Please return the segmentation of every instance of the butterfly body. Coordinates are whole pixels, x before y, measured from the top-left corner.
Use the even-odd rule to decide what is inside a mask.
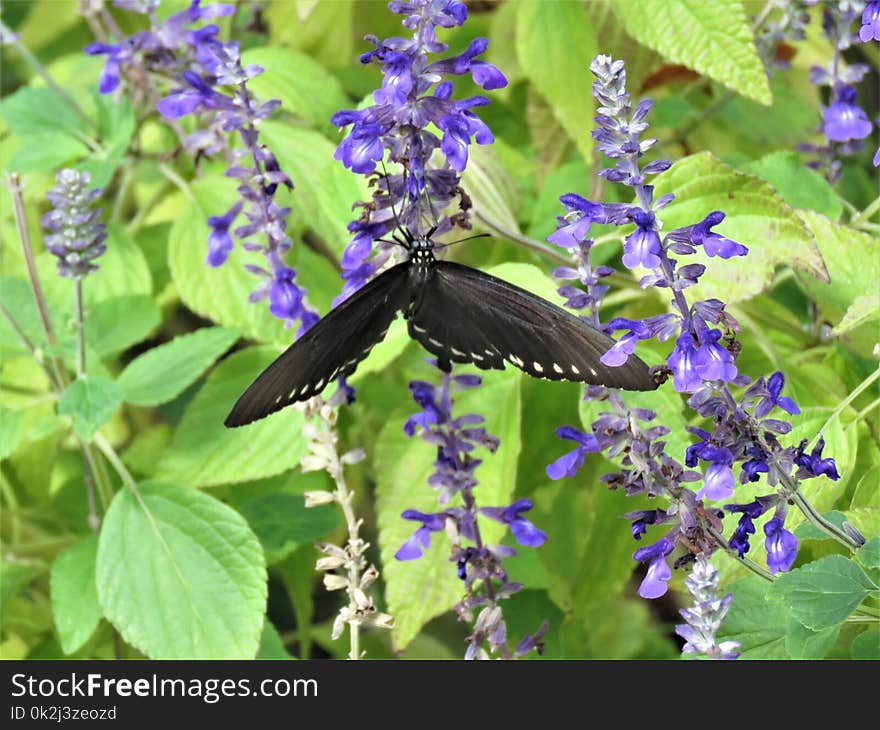
[[[508,363],[537,378],[577,381],[633,390],[654,390],[657,386],[646,364],[633,355],[622,367],[608,367],[599,360],[615,341],[567,311],[519,287],[465,265],[435,259],[431,230],[427,236],[414,236],[404,231],[403,241],[395,235],[395,242],[408,248],[409,259],[382,272],[319,321],[264,370],[238,400],[224,423],[230,427],[242,426],[299,401],[318,395],[332,380],[350,375],[383,337],[399,312],[406,318],[409,335],[437,358],[439,367],[449,372],[452,363],[470,363],[481,369],[504,369]]]

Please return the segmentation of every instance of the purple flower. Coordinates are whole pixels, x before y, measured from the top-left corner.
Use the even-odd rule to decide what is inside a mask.
[[[754,411],[754,415],[758,418],[764,418],[774,407],[778,407],[792,415],[796,415],[800,414],[800,410],[794,401],[790,398],[780,395],[784,385],[784,377],[782,373],[778,371],[771,375],[767,382],[766,389],[766,394],[757,405]]]
[[[157,105],[159,112],[168,119],[176,119],[195,112],[203,108],[210,109],[234,109],[235,107],[231,99],[217,92],[197,74],[186,70],[182,75],[190,88],[182,87],[168,96],[160,100]]]
[[[800,467],[797,474],[798,478],[818,477],[823,475],[836,482],[840,478],[834,459],[830,457],[823,459],[822,454],[825,445],[824,438],[820,437],[816,445],[808,456],[804,451],[808,440],[802,441],[796,451],[794,462]]]
[[[636,230],[626,239],[622,261],[627,268],[634,269],[640,266],[652,269],[660,266],[660,241],[655,228],[655,217],[653,212],[639,210],[634,214],[633,219],[637,226]]]
[[[208,224],[211,229],[208,240],[208,254],[206,262],[209,266],[216,267],[222,265],[227,259],[234,246],[229,230],[231,225],[242,209],[242,201],[237,201],[224,216],[212,216],[208,218]]]
[[[641,539],[641,535],[646,533],[648,524],[649,525],[665,521],[667,514],[660,510],[652,509],[654,510],[640,510],[626,514],[625,518],[631,521],[631,533],[633,538],[637,541]]]
[[[872,126],[865,112],[856,103],[857,93],[854,87],[848,86],[842,86],[836,90],[834,102],[823,112],[824,132],[828,139],[837,142],[846,142],[863,139],[871,134]]]
[[[507,78],[493,65],[481,60],[475,60],[476,56],[484,54],[488,47],[488,40],[484,38],[475,38],[462,54],[437,61],[427,66],[424,73],[437,73],[443,75],[462,75],[466,73],[470,73],[475,83],[487,90],[502,88],[507,85]]]
[[[724,506],[725,510],[732,513],[741,513],[741,517],[732,537],[729,541],[730,547],[736,549],[741,559],[750,549],[749,536],[756,532],[753,520],[758,518],[780,500],[776,494],[763,497],[759,497],[751,503],[743,504],[729,504]]]
[[[863,12],[861,20],[862,24],[859,31],[859,38],[863,43],[867,43],[871,41],[880,41],[880,0],[869,0]]]
[[[675,546],[674,540],[667,536],[652,545],[639,548],[634,552],[633,557],[636,561],[643,562],[650,561],[647,573],[639,587],[638,592],[641,597],[647,599],[654,599],[663,596],[668,590],[667,582],[671,577],[671,571],[666,558],[673,550]]]
[[[604,218],[603,208],[600,204],[594,203],[574,193],[564,195],[559,199],[569,212],[566,218],[560,218],[560,227],[545,240],[565,248],[573,248],[578,246],[586,237],[593,222],[601,222]],[[579,214],[571,223],[565,220],[572,214]]]
[[[778,572],[786,572],[790,570],[797,556],[798,548],[798,541],[794,534],[783,528],[784,512],[778,513],[764,525],[765,541],[765,547],[767,551],[767,565],[772,575]]]
[[[120,65],[128,61],[131,56],[132,50],[128,45],[118,44],[113,45],[95,42],[85,47],[85,52],[90,55],[108,55],[105,65],[99,77],[99,90],[101,94],[112,93],[120,84]]]
[[[532,509],[533,503],[528,499],[521,499],[506,507],[485,507],[479,509],[479,513],[494,520],[508,525],[514,537],[520,545],[531,547],[539,547],[547,541],[547,534],[525,518],[519,515]]]
[[[446,518],[446,513],[427,514],[414,510],[405,510],[400,517],[409,520],[419,521],[423,524],[413,534],[398,550],[394,555],[397,560],[405,561],[417,559],[423,555],[423,551],[430,546],[430,532],[438,532],[444,529]]]
[[[734,478],[732,470],[733,454],[729,449],[705,446],[700,453],[701,458],[710,462],[704,478],[704,486],[697,494],[698,499],[706,499],[713,501],[730,498],[733,494],[734,486]]]
[[[301,313],[303,300],[303,292],[294,282],[296,274],[294,269],[282,266],[276,270],[269,294],[270,305],[269,309],[273,316],[286,320],[295,320],[299,318]]]
[[[702,245],[706,254],[710,257],[718,256],[723,259],[728,259],[734,256],[745,256],[748,252],[747,247],[712,231],[711,228],[721,223],[726,215],[720,211],[715,211],[707,215],[703,221],[691,227],[690,238],[691,243],[695,245]]]
[[[731,353],[725,348],[717,344],[723,334],[718,330],[707,330],[702,337],[702,342],[694,359],[694,370],[701,379],[709,381],[716,380],[731,381],[735,379],[738,373]]]
[[[556,433],[561,438],[575,441],[579,445],[576,449],[564,455],[546,467],[546,474],[553,480],[574,476],[583,464],[587,453],[594,453],[600,450],[595,436],[581,431],[571,426],[565,426],[557,429]]]
[[[694,392],[700,387],[702,380],[696,369],[697,351],[692,335],[684,331],[678,338],[675,348],[667,359],[667,364],[673,372],[673,383],[676,390],[680,392]]]
[[[349,134],[338,146],[334,154],[334,158],[342,162],[344,166],[357,173],[363,174],[370,173],[375,169],[375,163],[382,159],[384,155],[384,148],[381,141],[381,136],[385,129],[381,125],[374,123],[356,123]],[[338,115],[333,118],[334,125],[340,120]]]

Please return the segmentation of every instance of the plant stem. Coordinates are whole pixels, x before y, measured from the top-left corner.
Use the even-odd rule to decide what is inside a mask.
[[[795,489],[790,495],[793,502],[810,522],[820,529],[827,533],[837,541],[851,551],[855,552],[860,546],[847,534],[820,514],[800,492]],[[788,487],[789,480],[783,480]]]
[[[855,226],[860,223],[868,221],[872,216],[880,210],[880,196],[878,196],[865,208],[850,219],[849,224],[851,226]]]
[[[44,293],[41,285],[36,267],[30,235],[23,203],[21,182],[19,174],[15,172],[10,172],[7,177],[7,184],[13,203],[14,216],[20,243],[28,274],[28,278],[44,331],[47,343],[51,348],[55,348],[57,344],[57,338],[50,317]],[[52,356],[51,361],[57,383],[61,388],[66,387],[67,381],[63,365],[57,356]]]
[[[863,392],[871,386],[876,381],[880,378],[880,367],[878,367],[855,388],[835,409],[830,415],[822,427],[808,444],[808,448],[814,447],[822,433],[828,428],[834,419],[839,417],[842,412]]]
[[[75,314],[76,320],[77,342],[76,365],[76,374],[78,379],[83,379],[86,375],[85,335],[84,318],[83,295],[83,284],[81,276],[76,276],[74,283]]]
[[[501,236],[513,242],[537,252],[558,262],[568,265],[571,263],[570,258],[566,255],[537,240],[516,232],[509,230],[502,224],[496,221],[479,210],[475,210],[473,215],[488,228]]]

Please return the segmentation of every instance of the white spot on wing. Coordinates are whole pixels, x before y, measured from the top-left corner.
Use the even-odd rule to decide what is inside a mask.
[[[538,373],[542,373],[544,369],[542,365],[536,361],[533,361],[533,367]]]
[[[412,326],[414,331],[418,332],[419,333],[425,333],[427,330],[424,328],[417,325],[413,323]]]
[[[485,358],[483,356],[475,352],[470,353],[470,354],[473,359],[477,361],[481,361]]]
[[[556,363],[553,363],[553,369],[555,373],[561,374],[563,373],[563,369]]]
[[[441,342],[433,338],[429,337],[428,340],[429,342],[437,347],[442,347],[443,345]]]
[[[594,376],[598,376],[598,374],[596,370],[592,368],[590,368],[591,374]]]
[[[450,347],[451,351],[453,355],[458,356],[464,356],[465,354],[464,352],[460,351],[453,347]]]
[[[579,370],[575,365],[571,365],[571,370],[574,374],[579,375],[580,375],[580,371]]]

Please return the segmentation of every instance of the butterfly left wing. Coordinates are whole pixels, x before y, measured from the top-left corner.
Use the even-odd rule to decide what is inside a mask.
[[[438,357],[439,364],[447,369],[451,362],[471,363],[482,369],[503,369],[506,361],[532,376],[546,379],[578,381],[632,390],[653,390],[657,387],[646,364],[634,355],[621,367],[608,367],[599,360],[614,344],[614,340],[567,311],[521,288],[472,268],[452,262],[439,261],[434,264],[432,275],[424,287],[418,308],[408,316],[410,335]]]
[[[320,393],[333,379],[351,374],[375,345],[383,339],[392,322],[408,302],[407,278],[409,265],[405,262],[385,271],[332,310],[266,368],[239,398],[224,423],[228,427],[242,426],[269,415],[295,402],[306,400]]]

